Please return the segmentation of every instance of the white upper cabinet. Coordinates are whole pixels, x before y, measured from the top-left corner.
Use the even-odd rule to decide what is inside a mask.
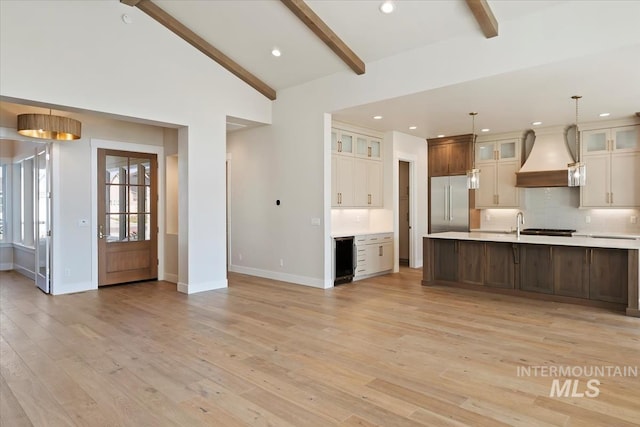
[[[382,156],[382,139],[358,133],[335,128],[332,128],[331,136],[332,154],[332,207],[346,207],[371,208],[383,206],[382,192],[383,170],[383,164],[380,160]]]
[[[640,206],[640,126],[632,125],[585,131],[581,134],[582,160],[586,167],[586,185],[581,188],[581,206],[592,208],[608,207],[627,208],[635,208]]]
[[[518,208],[520,204],[520,189],[516,187],[516,174],[520,167],[520,139],[515,138],[500,140],[479,142],[475,143],[475,152],[476,166],[480,171],[480,187],[475,192],[475,207],[479,209],[490,208]]]

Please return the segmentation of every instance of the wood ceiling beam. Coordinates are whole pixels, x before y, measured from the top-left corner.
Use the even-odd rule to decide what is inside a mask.
[[[136,7],[177,35],[207,56],[215,61],[226,69],[262,94],[270,100],[276,100],[276,91],[230,58],[187,27],[161,8],[149,0],[120,0],[121,3]]]
[[[486,38],[491,38],[498,35],[498,23],[486,0],[466,0],[467,4],[481,28]]]
[[[357,74],[361,75],[365,73],[365,64],[331,29],[303,0],[280,0],[292,12],[332,50],[337,55]]]

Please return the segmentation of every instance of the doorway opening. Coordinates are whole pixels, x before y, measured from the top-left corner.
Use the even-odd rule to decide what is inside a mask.
[[[399,161],[398,198],[398,208],[399,244],[398,257],[400,266],[409,266],[410,254],[410,232],[411,228],[410,217],[410,163],[406,161]]]

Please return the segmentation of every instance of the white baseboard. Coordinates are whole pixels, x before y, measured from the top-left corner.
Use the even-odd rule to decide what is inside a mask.
[[[305,276],[294,275],[290,274],[248,267],[233,265],[229,265],[229,271],[244,274],[276,280],[295,284],[307,286],[324,289],[332,286],[332,283],[326,284],[323,279],[313,278]]]
[[[13,269],[20,274],[34,281],[36,277],[35,272],[21,266],[17,265],[14,264]]]
[[[88,291],[93,290],[97,290],[97,286],[93,286],[91,282],[78,282],[74,283],[70,283],[60,284],[56,285],[55,282],[52,286],[52,295],[59,295],[75,293]]]
[[[177,283],[177,291],[186,294],[190,294],[207,291],[228,288],[227,279],[218,281],[212,281],[195,284],[188,284],[180,282]]]
[[[178,275],[176,274],[169,273],[165,272],[162,280],[178,284],[179,280],[178,279]]]
[[[14,268],[14,264],[12,263],[0,263],[0,271],[4,271],[13,270]]]

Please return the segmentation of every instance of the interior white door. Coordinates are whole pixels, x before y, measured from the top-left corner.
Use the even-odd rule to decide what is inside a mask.
[[[51,145],[50,143],[36,149],[35,188],[36,200],[35,215],[37,239],[36,248],[36,284],[44,293],[50,293],[51,239],[51,182],[50,151]]]

